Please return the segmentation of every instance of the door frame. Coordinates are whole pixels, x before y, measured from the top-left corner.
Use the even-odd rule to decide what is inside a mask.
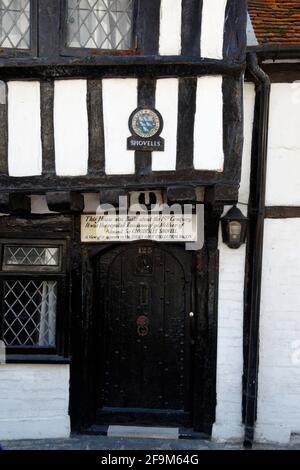
[[[192,405],[192,425],[194,430],[202,433],[206,437],[210,437],[215,420],[216,400],[217,331],[218,305],[218,287],[219,265],[218,238],[219,221],[224,207],[205,206],[205,244],[201,250],[192,252],[193,265],[192,276],[194,311],[194,342],[190,368],[193,382]],[[74,233],[73,246],[71,251],[72,263],[72,283],[71,290],[72,304],[71,347],[72,355],[70,385],[70,411],[72,430],[78,432],[87,432],[95,422],[95,389],[93,381],[93,366],[95,354],[92,338],[94,327],[94,294],[93,290],[94,270],[94,260],[112,248],[116,247],[117,243],[103,244],[85,244],[80,242],[80,216],[74,219]]]

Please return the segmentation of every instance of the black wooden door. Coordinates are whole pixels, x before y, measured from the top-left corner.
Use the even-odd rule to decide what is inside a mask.
[[[156,244],[141,243],[113,249],[101,257],[98,264],[99,294],[101,300],[97,314],[101,317],[100,326],[101,331],[100,340],[102,344],[99,361],[99,373],[101,377],[98,390],[98,421],[122,422],[131,421],[144,422],[173,421],[179,424],[187,424],[189,419],[191,388],[190,379],[190,349],[191,345],[189,320],[191,292],[191,262],[189,254],[180,247],[163,248]]]

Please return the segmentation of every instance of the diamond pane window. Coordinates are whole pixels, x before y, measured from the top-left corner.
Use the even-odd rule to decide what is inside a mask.
[[[4,253],[4,264],[10,266],[8,265],[19,266],[59,266],[59,259],[60,251],[58,247],[29,246],[5,246]]]
[[[132,26],[133,6],[134,0],[67,0],[67,46],[79,48],[93,48],[111,50],[127,50],[132,48]]]
[[[56,317],[57,295],[57,281],[31,280],[11,280],[4,283],[4,311],[3,334],[3,340],[7,346],[26,346],[55,347],[56,343]]]
[[[30,49],[30,0],[0,0],[0,47],[5,48],[26,49]]]

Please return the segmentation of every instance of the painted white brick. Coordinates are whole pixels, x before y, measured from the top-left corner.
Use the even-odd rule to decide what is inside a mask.
[[[0,440],[15,439],[56,438],[68,437],[70,432],[70,421],[68,413],[69,399],[69,365],[26,365],[0,365]]]
[[[0,425],[0,439],[5,440],[30,439],[55,439],[68,437],[70,433],[70,428],[69,417],[59,417],[61,416],[44,419],[15,419],[1,420]]]
[[[217,398],[216,421],[213,428],[213,439],[218,441],[237,440],[241,440],[243,435],[242,416],[241,412],[242,408],[242,383],[243,361],[243,303],[244,283],[245,261],[245,248],[244,246],[237,250],[232,250],[222,243],[220,233],[220,241],[219,245],[220,257],[219,289],[218,322],[217,373]]]
[[[260,354],[258,402],[258,418],[256,434],[256,441],[271,441],[285,443],[289,441],[291,433],[300,433],[300,355],[299,351],[300,347],[300,298],[299,294],[300,282],[300,219],[283,219],[277,220],[267,219],[265,223],[264,252],[262,290],[260,338]]]

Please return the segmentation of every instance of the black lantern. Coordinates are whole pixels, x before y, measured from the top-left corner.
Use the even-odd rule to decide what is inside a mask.
[[[238,249],[241,245],[245,243],[247,230],[247,224],[248,220],[236,206],[235,206],[229,210],[229,212],[221,219],[222,225],[222,230],[223,242],[229,247],[233,249]]]

